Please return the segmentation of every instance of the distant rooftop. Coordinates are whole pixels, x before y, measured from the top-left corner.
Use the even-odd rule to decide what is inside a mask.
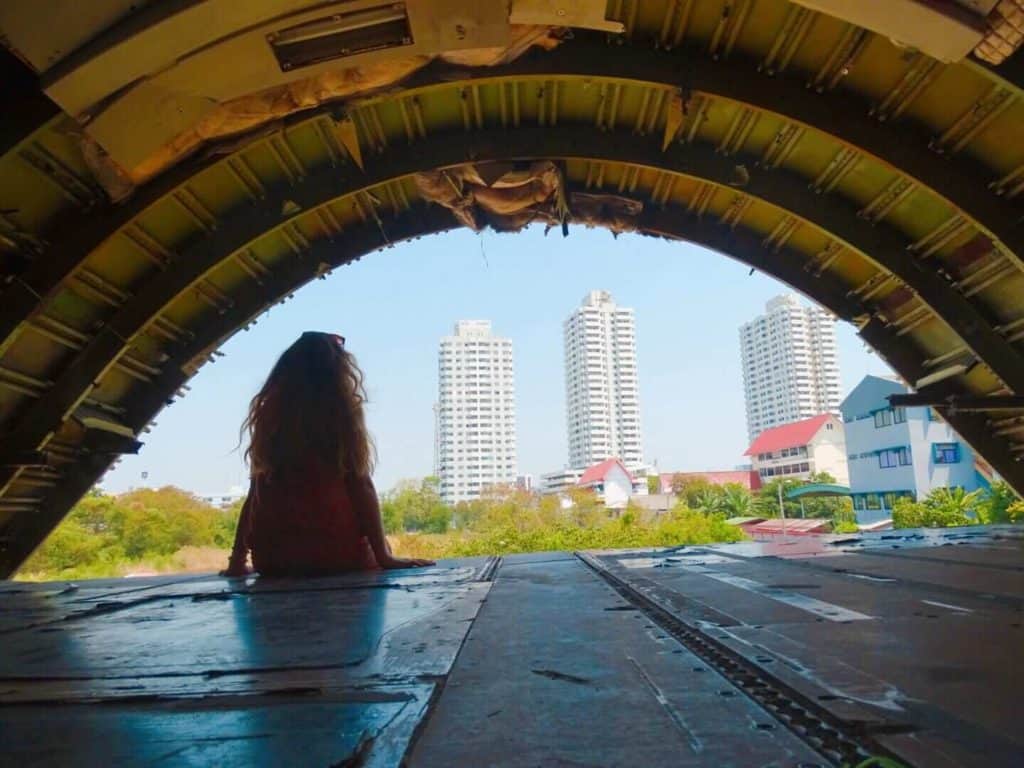
[[[808,444],[827,421],[832,418],[832,414],[826,413],[811,418],[782,425],[765,430],[755,439],[744,454],[753,456],[762,453],[767,453]]]
[[[491,321],[487,320],[459,320],[454,327],[454,334],[460,337],[483,336],[490,336],[492,327]]]
[[[632,479],[632,474],[618,458],[610,458],[588,468],[579,479],[578,484],[583,486],[602,481],[614,466],[618,466]]]

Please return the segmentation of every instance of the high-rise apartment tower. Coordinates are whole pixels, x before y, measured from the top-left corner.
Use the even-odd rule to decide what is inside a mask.
[[[439,398],[436,410],[436,461],[442,499],[450,504],[477,498],[482,490],[494,485],[514,485],[517,475],[515,403],[512,342],[492,335],[490,322],[473,320],[456,322],[453,335],[441,338],[439,354]]]
[[[609,458],[618,458],[631,469],[640,467],[643,463],[639,405],[634,309],[617,306],[608,291],[591,291],[564,322],[565,375],[570,468],[585,468]]]
[[[787,294],[771,299],[766,306],[766,313],[741,326],[739,331],[745,394],[748,437],[751,442],[764,430],[778,425],[809,418],[822,413],[838,413],[840,402],[840,378],[837,354],[834,317],[820,307],[803,306],[795,295]]]

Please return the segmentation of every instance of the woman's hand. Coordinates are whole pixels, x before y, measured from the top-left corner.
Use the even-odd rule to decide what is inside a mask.
[[[378,563],[382,569],[388,570],[423,567],[435,565],[434,561],[428,559],[416,558],[400,558],[389,554],[381,558],[378,558]]]
[[[254,572],[252,569],[246,565],[245,561],[236,561],[230,560],[227,568],[219,572],[219,575],[223,577],[242,577],[250,575]]]

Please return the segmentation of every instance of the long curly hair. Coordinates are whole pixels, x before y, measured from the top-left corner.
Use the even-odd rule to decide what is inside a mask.
[[[259,392],[252,399],[240,432],[240,437],[247,432],[250,440],[245,453],[252,477],[269,479],[276,475],[300,471],[311,458],[335,465],[343,476],[365,477],[373,473],[374,449],[365,424],[363,405],[366,399],[362,373],[352,354],[345,350],[343,337],[321,332],[305,332],[279,358]]]

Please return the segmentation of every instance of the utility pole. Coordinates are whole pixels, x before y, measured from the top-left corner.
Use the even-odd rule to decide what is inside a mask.
[[[781,520],[782,518],[782,531],[784,537],[786,534],[786,518],[783,500],[783,482],[780,480],[777,487],[778,489],[778,498]]]

